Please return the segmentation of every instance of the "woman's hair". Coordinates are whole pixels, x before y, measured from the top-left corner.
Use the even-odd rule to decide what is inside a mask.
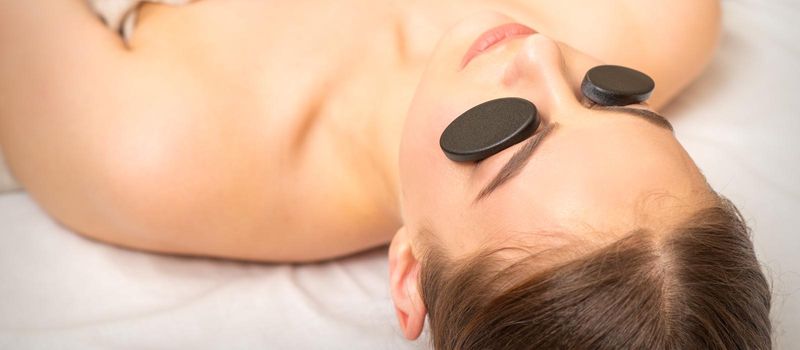
[[[613,242],[575,258],[561,259],[556,265],[538,268],[540,255],[532,254],[507,266],[496,250],[487,250],[463,259],[450,260],[436,244],[430,244],[424,255],[420,277],[420,291],[428,311],[431,341],[436,349],[762,349],[771,349],[770,288],[756,258],[748,229],[737,209],[721,195],[716,205],[698,211],[668,232],[657,235],[645,229],[636,230]]]

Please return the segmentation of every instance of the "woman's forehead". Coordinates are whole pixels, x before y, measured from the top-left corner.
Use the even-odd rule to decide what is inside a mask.
[[[587,221],[608,222],[610,218],[629,218],[641,197],[653,192],[672,193],[678,197],[690,195],[692,189],[700,186],[699,170],[686,162],[687,155],[670,133],[650,131],[654,126],[644,123],[634,123],[622,119],[605,125],[562,127],[555,131],[547,143],[543,143],[519,175],[483,202],[477,204],[471,209],[482,213],[475,218],[488,217],[495,223],[509,220],[523,226],[537,225],[552,226],[573,221]]]

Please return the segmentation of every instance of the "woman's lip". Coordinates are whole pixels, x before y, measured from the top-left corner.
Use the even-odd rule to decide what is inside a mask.
[[[461,68],[463,69],[474,57],[487,50],[492,46],[510,37],[525,35],[530,35],[537,32],[531,28],[518,23],[508,23],[493,28],[480,35],[467,51],[462,59]]]

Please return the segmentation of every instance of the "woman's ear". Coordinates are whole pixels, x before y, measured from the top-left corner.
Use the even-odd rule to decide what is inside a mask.
[[[420,266],[419,262],[412,252],[411,245],[406,229],[402,227],[396,233],[391,243],[389,251],[390,289],[401,330],[407,339],[414,340],[418,338],[423,328],[427,311],[421,296],[418,284]]]

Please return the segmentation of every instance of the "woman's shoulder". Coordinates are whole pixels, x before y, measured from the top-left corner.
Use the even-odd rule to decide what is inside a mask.
[[[177,8],[149,4],[145,6],[131,41],[132,53],[149,72],[162,72],[165,83],[153,85],[174,102],[165,109],[174,111],[167,122],[172,130],[180,130],[180,139],[164,143],[177,146],[159,149],[160,157],[143,157],[166,159],[157,169],[173,169],[164,178],[181,178],[191,185],[187,192],[193,195],[165,199],[189,215],[201,211],[208,214],[201,217],[184,217],[174,220],[201,226],[208,234],[207,252],[215,246],[227,246],[233,251],[221,254],[263,260],[295,261],[325,258],[351,253],[386,241],[396,224],[391,212],[385,209],[378,173],[363,156],[363,146],[354,130],[362,122],[360,106],[367,105],[371,96],[357,78],[365,74],[345,70],[355,62],[370,61],[362,57],[366,50],[351,50],[362,41],[346,41],[358,37],[341,32],[359,31],[359,26],[335,25],[324,21],[344,22],[347,18],[313,20],[327,11],[322,9],[302,19],[285,15],[300,7],[286,4],[279,14],[265,2],[235,1],[226,2],[198,1],[191,5]],[[241,223],[237,234],[216,235],[212,223],[233,223]]]
[[[681,0],[677,1],[659,0],[625,0],[631,10],[632,25],[641,35],[640,40],[642,49],[647,50],[641,53],[648,59],[643,68],[650,71],[660,79],[661,96],[651,103],[658,108],[681,91],[692,81],[697,78],[710,61],[716,49],[721,30],[721,8],[718,0]],[[641,54],[634,49],[627,49],[626,53],[632,56]]]
[[[520,11],[539,31],[608,63],[630,66],[646,72],[656,80],[657,92],[651,102],[656,108],[665,104],[679,92],[691,81],[696,78],[712,57],[720,33],[721,17],[719,0],[598,0],[594,1],[570,0],[556,2],[529,0],[523,3],[528,11]]]

